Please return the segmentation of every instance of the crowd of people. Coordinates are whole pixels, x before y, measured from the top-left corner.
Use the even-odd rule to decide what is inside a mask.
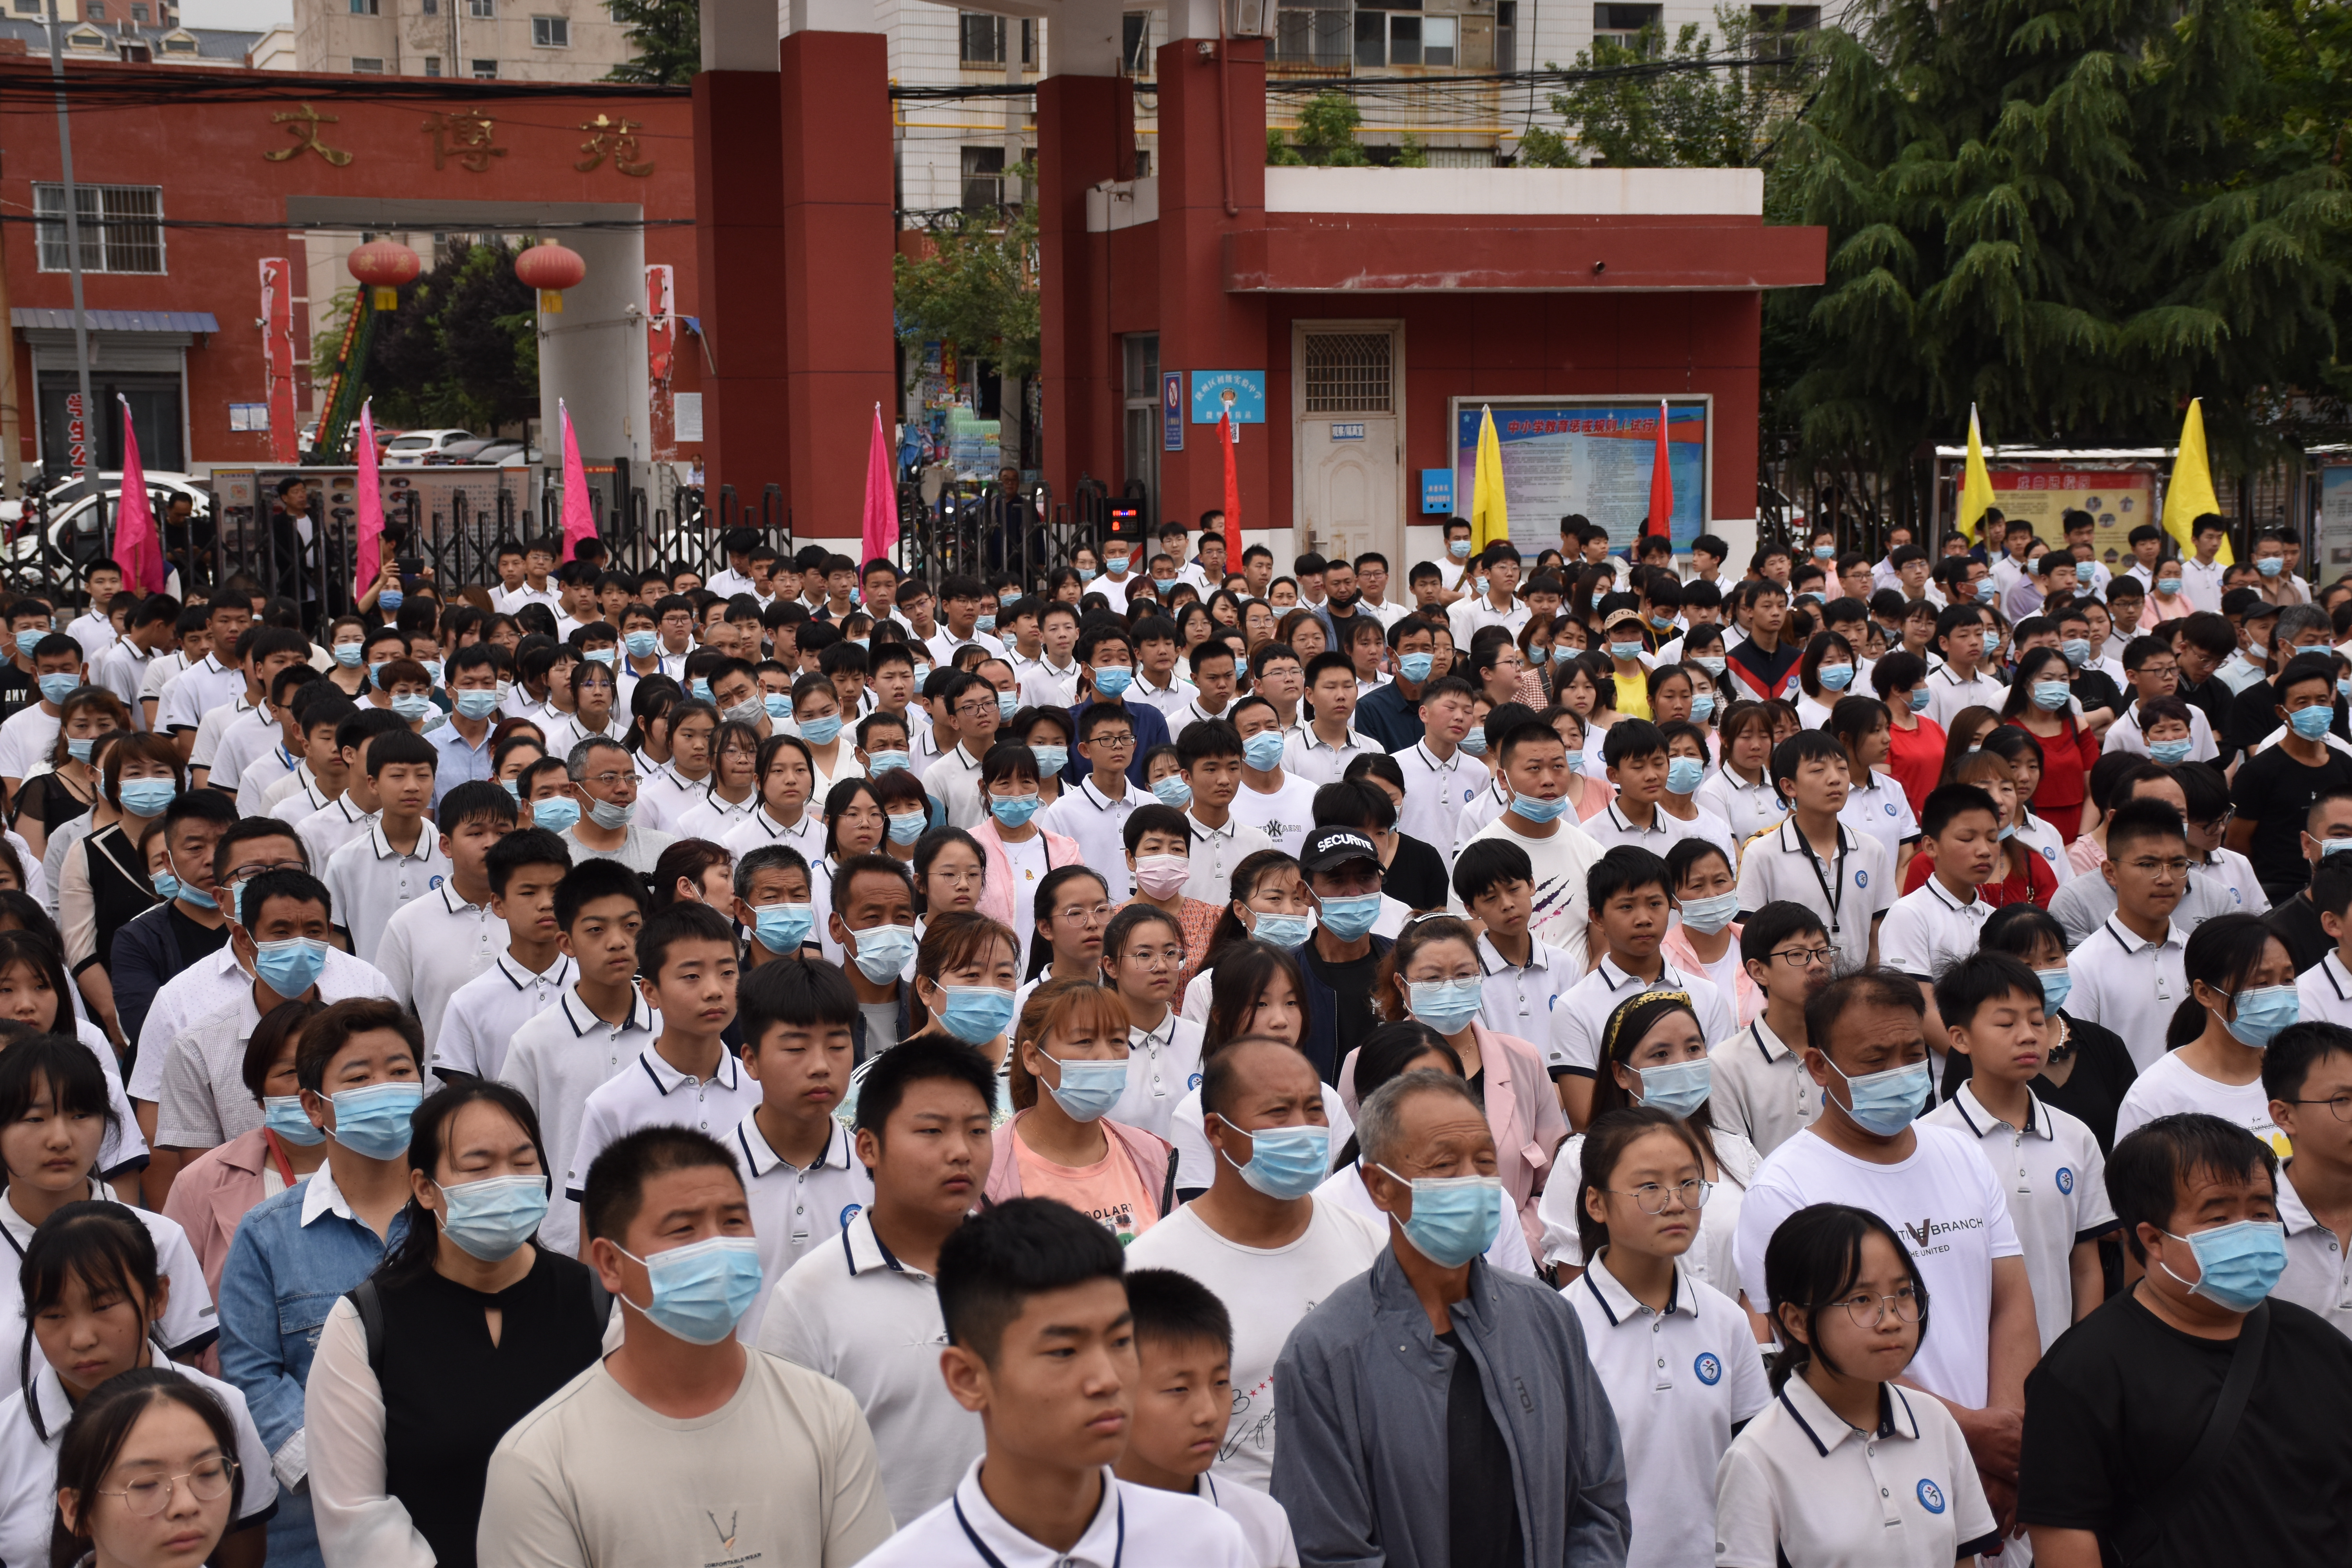
[[[0,685],[0,1207],[18,1374],[0,1406],[0,1562],[104,1568],[960,1564],[1739,1568],[2332,1561],[2351,1521],[2352,931],[2352,580],[2315,590],[2283,532],[2232,565],[2218,517],[2100,561],[2087,513],[2042,537],[1995,512],[1934,558],[1899,527],[1874,563],[1823,529],[1734,564],[1722,540],[1637,537],[1623,556],[1582,516],[1535,559],[1450,520],[1438,560],[1239,554],[1219,517],[1079,547],[1050,574],[943,576],[729,531],[724,571],[618,571],[601,544],[502,543],[491,584],[386,571],[324,626],[237,575],[184,604],[89,567],[86,605],[9,599]]]

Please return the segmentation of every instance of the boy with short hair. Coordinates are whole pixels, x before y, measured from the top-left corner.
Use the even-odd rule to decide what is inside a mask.
[[[1727,840],[1729,833],[1711,813],[1700,813],[1691,819],[1679,818],[1661,808],[1673,764],[1669,746],[1659,726],[1646,720],[1622,719],[1610,728],[1601,746],[1607,776],[1617,794],[1601,814],[1579,825],[1602,850],[1627,844],[1662,858],[1674,844],[1690,837],[1716,837],[1706,828],[1713,823]]]
[[[1296,1563],[1299,1558],[1286,1512],[1266,1494],[1229,1480],[1221,1488],[1209,1472],[1231,1422],[1233,1331],[1229,1312],[1213,1291],[1184,1273],[1166,1268],[1139,1268],[1127,1273],[1126,1284],[1140,1373],[1128,1447],[1114,1467],[1120,1481],[1199,1498],[1225,1512],[1240,1526],[1255,1563],[1265,1568]]]
[[[2352,1026],[2352,866],[2345,856],[2323,856],[2313,871],[2306,896],[2318,915],[2320,927],[2336,945],[2298,976],[2299,1020]]]
[[[1763,1008],[1737,1033],[1711,1047],[1713,1115],[1718,1127],[1741,1133],[1766,1155],[1819,1117],[1822,1093],[1804,1070],[1801,1057],[1807,1042],[1805,1005],[1831,981],[1832,962],[1813,956],[1831,950],[1827,932],[1811,908],[1789,900],[1769,902],[1746,916],[1739,940],[1741,965],[1764,995]]]
[[[1339,781],[1354,758],[1381,750],[1377,743],[1350,727],[1358,696],[1358,679],[1353,662],[1345,652],[1328,651],[1314,657],[1305,671],[1306,695],[1313,709],[1313,717],[1287,732],[1282,761],[1286,772],[1314,787]]]
[[[949,1500],[914,1520],[862,1562],[865,1568],[996,1568],[1008,1562],[1079,1561],[1136,1568],[1252,1568],[1254,1559],[1241,1527],[1208,1502],[1118,1479],[1112,1467],[1129,1447],[1133,1394],[1140,1372],[1118,1241],[1092,1220],[1051,1199],[1009,1200],[965,1222],[940,1249],[939,1296],[949,1342],[940,1367],[956,1402],[982,1417],[986,1447]]]
[[[2184,824],[2178,809],[2163,799],[2131,798],[2113,810],[2107,821],[2103,874],[2116,892],[2116,910],[2074,949],[2068,963],[2074,978],[2065,1011],[2075,1019],[2105,1026],[2124,1040],[2138,1070],[2144,1073],[2165,1055],[2167,1031],[2177,1007],[2190,996],[2185,972],[2186,931],[2172,919],[2188,887],[2190,861]]]
[[[579,968],[562,949],[555,915],[555,891],[571,867],[563,840],[543,829],[516,827],[489,845],[483,858],[483,876],[488,890],[489,910],[504,931],[507,947],[484,972],[456,989],[444,1007],[431,1064],[438,1076],[498,1079],[515,1031],[553,1005]]]
[[[1812,909],[1838,951],[1838,973],[1877,963],[1879,922],[1895,900],[1891,854],[1878,839],[1856,832],[1838,819],[1849,795],[1848,760],[1841,742],[1820,731],[1801,731],[1773,747],[1769,767],[1775,791],[1790,807],[1790,816],[1770,831],[1748,841],[1741,857],[1738,888],[1742,915],[1784,899]]]
[[[1245,743],[1228,718],[1210,718],[1188,724],[1175,742],[1182,773],[1191,793],[1186,813],[1196,840],[1184,896],[1223,907],[1230,901],[1232,872],[1251,854],[1276,847],[1271,837],[1258,826],[1238,820],[1231,808],[1243,779]]]
[[[1124,859],[1123,829],[1129,815],[1139,807],[1153,804],[1155,797],[1131,782],[1131,765],[1136,759],[1138,704],[1097,702],[1087,705],[1076,717],[1076,754],[1091,770],[1073,785],[1066,781],[1058,799],[1038,815],[1038,824],[1046,833],[1063,835],[1078,842],[1084,862],[1101,872],[1114,904],[1128,899],[1133,885]]]
[[[2280,1171],[2277,1214],[2285,1232],[2286,1267],[2272,1295],[2310,1309],[2340,1331],[2352,1336],[2352,1303],[2344,1288],[2347,1233],[2352,1233],[2352,1116],[2338,1116],[2339,1110],[2352,1110],[2352,1033],[2336,1019],[2315,1019],[2306,1002],[2302,1020],[2274,1037],[2263,1055],[2262,1076],[2273,1119],[2291,1142],[2294,1155]]]
[[[380,805],[376,821],[327,858],[322,879],[331,892],[354,955],[373,963],[389,921],[404,905],[438,891],[453,871],[436,826],[426,817],[439,754],[432,743],[404,729],[374,737],[366,744],[363,772]]]
[[[1932,791],[1923,804],[1919,852],[1932,863],[1932,874],[1916,889],[1898,900],[1885,918],[1879,934],[1880,963],[1917,980],[1928,994],[1945,967],[1974,952],[1991,907],[1977,891],[1993,874],[2001,856],[1999,807],[1983,789],[1971,784],[1947,784]],[[1930,1023],[1930,1045],[1938,1044]]]
[[[485,782],[458,784],[442,797],[436,824],[440,846],[452,868],[445,882],[429,896],[408,901],[386,922],[374,962],[392,984],[394,997],[410,1007],[422,1024],[428,1060],[436,1047],[448,1001],[455,993],[488,969],[509,942],[503,921],[494,912],[487,867],[488,853],[517,826],[519,805],[501,786]]]
[[[1530,1040],[1549,1038],[1551,1016],[1560,999],[1584,977],[1566,950],[1534,939],[1529,930],[1535,880],[1531,859],[1518,845],[1497,839],[1480,839],[1467,846],[1453,866],[1452,888],[1483,929],[1476,944],[1484,973],[1480,1020],[1495,1032]]]
[[[2041,981],[2023,961],[2005,952],[1967,953],[1940,974],[1932,994],[1950,1048],[1969,1058],[1969,1078],[1923,1120],[1963,1133],[1973,1142],[2001,1188],[2023,1252],[2043,1352],[2069,1327],[2103,1304],[2106,1296],[2097,1239],[2117,1227],[2106,1190],[2104,1156],[2093,1131],[2080,1119],[2041,1100],[2029,1086],[2044,1067],[2044,1000]]]

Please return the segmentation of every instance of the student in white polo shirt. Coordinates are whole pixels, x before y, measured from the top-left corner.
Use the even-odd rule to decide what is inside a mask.
[[[2118,1108],[2115,1136],[2119,1140],[2147,1122],[2169,1114],[2196,1110],[2252,1130],[2283,1159],[2291,1152],[2286,1138],[2273,1119],[2261,1077],[2264,1049],[2277,1033],[2298,1020],[2299,1007],[2291,957],[2261,917],[2236,913],[2210,919],[2189,935],[2181,953],[2189,994],[2160,1038],[2167,1053],[2140,1071]],[[2084,969],[2078,958],[2069,962],[2079,986]],[[2141,1043],[2130,1041],[2136,1057]]]
[[[1077,752],[1092,771],[1074,784],[1064,780],[1059,799],[1038,815],[1038,826],[1047,834],[1057,834],[1077,842],[1085,863],[1103,874],[1113,903],[1126,901],[1133,889],[1125,856],[1123,830],[1128,818],[1137,808],[1154,804],[1157,796],[1136,786],[1127,774],[1135,755],[1134,722],[1125,705],[1091,703],[1077,718]]]
[[[2080,1119],[2042,1100],[2028,1087],[2045,1063],[2043,984],[2024,961],[2006,952],[1969,954],[1939,974],[1934,996],[1951,1049],[1967,1057],[1970,1076],[1923,1121],[1955,1130],[1970,1137],[2003,1190],[2033,1293],[2042,1351],[2106,1299],[2097,1239],[2116,1228],[2105,1184],[2105,1159],[2092,1129]]]
[[[1532,865],[1525,851],[1513,842],[1484,838],[1465,847],[1453,868],[1452,888],[1482,928],[1476,949],[1485,973],[1480,1019],[1490,1030],[1538,1043],[1549,1039],[1551,1016],[1564,995],[1585,977],[1566,950],[1534,940],[1529,931],[1534,887]]]
[[[1791,805],[1790,816],[1777,827],[1750,840],[1743,849],[1738,888],[1743,918],[1773,900],[1789,900],[1812,908],[1839,952],[1835,968],[1841,973],[1877,963],[1879,922],[1897,899],[1892,862],[1882,844],[1846,826],[1837,818],[1848,796],[1847,761],[1842,743],[1823,732],[1805,730],[1780,742],[1772,752],[1770,768],[1774,787]]]
[[[874,1195],[871,1177],[854,1153],[850,1131],[835,1117],[855,1061],[853,1037],[858,1001],[839,966],[791,957],[766,962],[741,977],[736,995],[742,1069],[758,1084],[761,1103],[724,1139],[744,1162],[745,1186],[764,1272],[761,1293],[738,1325],[738,1337],[756,1344],[766,1303],[779,1280],[808,1252],[838,1242],[843,1228]]]
[[[823,1246],[814,1247],[789,1270],[763,1303],[758,1348],[818,1373],[851,1390],[872,1431],[893,1518],[910,1521],[950,1498],[982,1448],[982,1425],[953,1397],[941,1373],[940,1352],[946,1342],[936,1280],[940,1250],[972,1212],[986,1184],[992,1153],[991,1107],[996,1093],[994,1069],[973,1048],[936,1034],[911,1040],[879,1056],[859,1084],[854,1156],[870,1174],[871,1198]]]
[[[2189,992],[2184,970],[2186,932],[2174,919],[2190,876],[2191,860],[2180,813],[2162,799],[2132,799],[2116,809],[2105,826],[2105,875],[2116,891],[2116,909],[2068,957],[2074,980],[2066,1008],[2071,1016],[2102,1026],[2122,1038],[2141,1073],[2152,1068],[2167,1050],[2167,1031]]]
[[[1186,938],[1178,917],[1139,899],[1119,909],[1103,933],[1101,959],[1106,983],[1113,986],[1129,1016],[1129,1068],[1122,1096],[1106,1114],[1113,1121],[1168,1138],[1177,1105],[1199,1083],[1204,1031],[1201,1022],[1181,1017],[1171,1005],[1177,980],[1187,962]]]
[[[1850,1205],[1822,1204],[1800,1210],[1776,1231],[1761,1269],[1782,1347],[1773,1364],[1774,1401],[1734,1439],[1715,1478],[1715,1563],[1719,1568],[1774,1568],[1791,1563],[1897,1568],[1963,1568],[2002,1542],[1998,1522],[1960,1428],[1939,1401],[1895,1382],[1913,1363],[1933,1317],[1960,1304],[1933,1291],[1891,1226],[1875,1214]]]
[[[578,973],[578,966],[562,948],[555,915],[555,891],[571,867],[563,840],[543,829],[519,827],[492,844],[485,855],[484,876],[491,911],[503,930],[507,945],[485,972],[457,988],[446,1003],[431,1066],[437,1075],[498,1079],[512,1037],[522,1026],[550,1009]]]
[[[1014,1199],[983,1213],[959,1227],[940,1249],[939,1297],[949,1344],[940,1368],[957,1404],[981,1416],[985,1446],[948,1500],[908,1521],[862,1562],[861,1568],[1003,1568],[1013,1563],[1083,1563],[1110,1568],[1254,1568],[1245,1536],[1234,1521],[1202,1499],[1119,1480],[1111,1468],[1127,1446],[1139,1372],[1118,1242],[1095,1221],[1049,1199]]]
[[[367,746],[365,774],[381,805],[376,822],[329,857],[320,879],[333,894],[339,926],[349,937],[353,954],[373,963],[388,921],[404,905],[436,892],[451,874],[450,862],[440,846],[438,830],[427,817],[438,753],[430,742],[414,734],[393,733],[373,738]]]
[[[2340,857],[2325,857],[2315,866],[2305,897],[2317,915],[2321,931],[2336,944],[2296,978],[2301,1020],[2352,1026],[2352,863]]]
[[[1591,1113],[1594,1078],[1604,1057],[1603,1036],[1612,1013],[1627,998],[1653,989],[1687,992],[1706,1040],[1729,1037],[1734,1026],[1727,1005],[1706,979],[1684,973],[1666,962],[1659,950],[1671,911],[1671,877],[1662,858],[1644,849],[1621,844],[1596,861],[1586,875],[1586,891],[1596,939],[1606,950],[1594,969],[1563,994],[1554,1011],[1547,1054],[1548,1068],[1558,1069],[1561,1100],[1572,1125],[1580,1128]]]
[[[580,1110],[579,1132],[564,1185],[575,1204],[583,1197],[587,1173],[604,1146],[631,1131],[657,1125],[681,1126],[723,1140],[762,1100],[759,1084],[727,1048],[722,1037],[735,1016],[740,953],[731,922],[709,905],[680,900],[649,918],[636,935],[637,985],[644,1001],[662,1020],[655,1039],[630,1065],[590,1092]]]
[[[1276,847],[1273,839],[1260,828],[1237,819],[1232,807],[1242,781],[1244,744],[1228,718],[1204,719],[1186,726],[1174,742],[1191,798],[1185,809],[1195,839],[1185,896],[1223,906],[1239,896],[1233,885],[1234,873],[1249,856]]]
[[[1822,1095],[1803,1067],[1806,1004],[1831,982],[1832,952],[1824,930],[1810,908],[1786,900],[1769,904],[1749,915],[1740,933],[1740,962],[1765,996],[1762,1010],[1728,1039],[1715,1042],[1711,1049],[1713,1116],[1727,1130],[1739,1132],[1768,1155],[1819,1116]]]
[[[1634,1105],[1598,1117],[1583,1141],[1580,1168],[1555,1175],[1559,1186],[1574,1180],[1581,1255],[1591,1262],[1562,1292],[1581,1323],[1585,1347],[1612,1405],[1624,1453],[1633,1531],[1626,1568],[1679,1568],[1710,1560],[1714,1520],[1694,1500],[1706,1496],[1736,1427],[1759,1415],[1772,1398],[1748,1317],[1729,1296],[1688,1274],[1684,1265],[1710,1192],[1693,1133],[1665,1110]]]
[[[1934,983],[1946,967],[1975,952],[1992,906],[1978,892],[2004,858],[2000,810],[1990,795],[1973,784],[1944,784],[1929,794],[1921,810],[1921,852],[1931,861],[1931,874],[1919,887],[1899,899],[1882,922],[1878,939],[1881,965],[1916,980],[1932,1005]],[[1944,1058],[1939,1026],[1930,1021],[1930,1042],[1938,1068]]]
[[[489,968],[507,949],[509,940],[503,920],[493,910],[486,863],[488,851],[515,828],[519,808],[501,785],[479,782],[457,785],[444,795],[436,812],[439,845],[452,867],[448,879],[427,897],[408,902],[392,917],[378,947],[375,962],[393,985],[394,996],[411,1009],[423,1026],[429,1058],[435,1052],[450,996]]]
[[[2263,1076],[2273,1118],[2293,1146],[2293,1158],[2281,1165],[2276,1196],[2277,1213],[2284,1231],[2285,1269],[2272,1295],[2306,1308],[2348,1336],[2352,1336],[2352,1027],[2305,1019],[2275,1036],[2263,1054]]]

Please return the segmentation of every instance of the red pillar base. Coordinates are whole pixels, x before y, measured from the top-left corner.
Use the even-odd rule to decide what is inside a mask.
[[[777,436],[786,423],[786,312],[775,259],[783,251],[784,216],[779,75],[757,71],[707,71],[693,80],[698,273],[702,342],[681,350],[708,355],[703,367],[706,495],[716,509],[722,486],[731,486],[740,502],[755,508],[767,484],[790,485],[786,450]]]

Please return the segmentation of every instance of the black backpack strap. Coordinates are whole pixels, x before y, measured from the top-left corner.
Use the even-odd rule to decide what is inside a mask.
[[[1169,1155],[1163,1184],[1160,1196],[1160,1217],[1165,1218],[1172,1212],[1181,1153],[1171,1147]]]
[[[2200,1491],[2209,1482],[2214,1466],[2238,1431],[2262,1362],[2272,1314],[2265,1300],[2244,1318],[2221,1388],[2200,1436],[2187,1460],[2151,1498],[2151,1501],[2116,1530],[2117,1547],[2134,1544],[2127,1556],[2135,1556],[2160,1539],[2185,1499]]]
[[[368,1364],[381,1381],[384,1351],[385,1325],[383,1301],[375,1280],[371,1277],[346,1294],[358,1314],[363,1331]]]

